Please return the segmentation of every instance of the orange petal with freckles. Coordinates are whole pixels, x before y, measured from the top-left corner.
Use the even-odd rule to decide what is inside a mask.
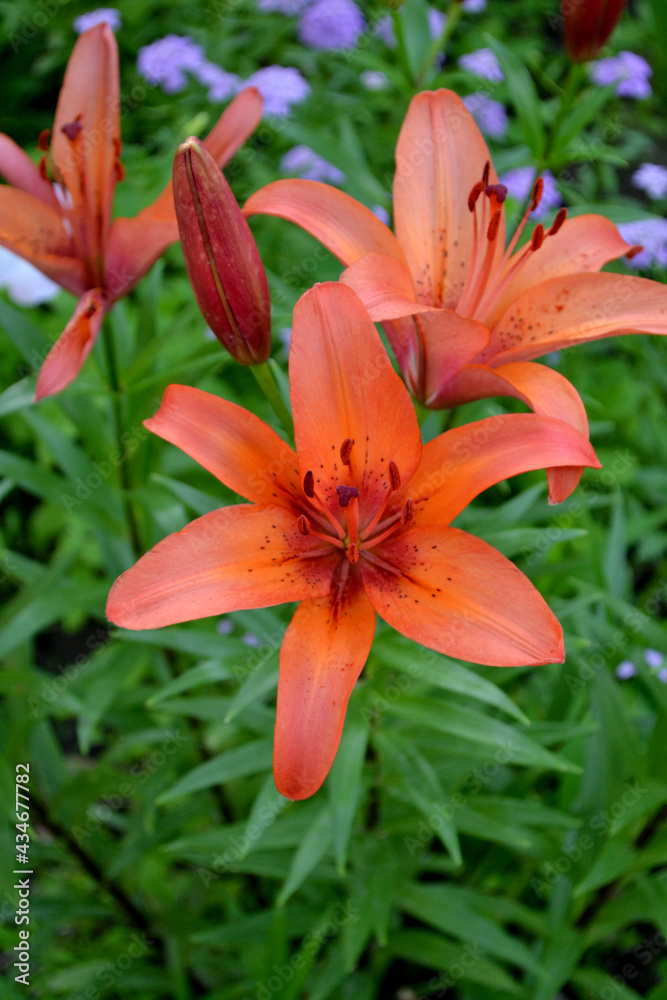
[[[0,132],[0,173],[10,185],[31,195],[58,212],[59,206],[52,187],[51,183],[43,178],[38,167],[24,151],[6,134]]]
[[[28,261],[49,277],[76,295],[81,295],[87,289],[82,266],[75,256],[72,242],[63,225],[60,214],[32,195],[7,185],[0,185],[0,244]]]
[[[357,576],[351,576],[341,599],[335,604],[330,596],[304,602],[300,604],[285,635],[280,654],[280,668],[274,746],[274,777],[279,792],[292,800],[308,798],[318,790],[329,771],[339,746],[349,697],[369,654],[375,631],[375,612]]]
[[[69,59],[57,105],[52,135],[52,153],[73,203],[72,220],[82,255],[91,262],[92,267],[99,269],[105,251],[107,234],[111,223],[112,200],[117,176],[117,162],[121,149],[120,141],[118,52],[115,37],[108,24],[99,24],[80,35]],[[82,127],[79,134],[72,139],[63,130],[74,123]]]
[[[382,566],[365,559],[361,560],[364,584],[377,613],[394,628],[409,638],[451,657],[494,666],[521,666],[563,661],[565,657],[561,627],[541,596],[526,576],[501,554],[480,539],[452,527],[419,526],[407,529],[390,537],[373,551],[386,565]]]
[[[132,218],[118,217],[112,225],[105,265],[107,284],[114,298],[124,295],[143,277],[168,246],[179,239],[171,179],[157,199]],[[262,113],[262,98],[257,88],[248,88],[239,93],[222,114],[204,143],[220,167],[224,166],[259,124]]]
[[[609,273],[576,274],[543,282],[526,291],[508,307],[493,329],[489,346],[479,360],[491,364],[496,368],[509,362],[530,360],[543,354],[576,344],[622,334],[644,333],[667,334],[667,287],[655,281],[639,277]]]
[[[344,265],[349,266],[364,255],[375,252],[387,254],[405,263],[403,252],[392,232],[367,208],[348,195],[322,182],[295,179],[276,181],[262,188],[249,198],[243,209],[245,215],[264,214],[281,217],[300,226],[324,244]]]
[[[602,215],[587,214],[567,219],[559,231],[546,239],[539,251],[531,254],[494,305],[490,314],[485,319],[489,326],[493,326],[506,310],[523,292],[544,281],[569,274],[599,271],[606,264],[624,255],[633,248],[623,238],[614,224]],[[513,255],[508,264],[508,269],[521,257],[526,248],[522,248]]]
[[[421,92],[412,99],[401,130],[396,151],[396,170],[393,187],[396,236],[405,253],[417,290],[418,300],[430,305],[454,308],[461,294],[471,263],[473,244],[473,216],[468,207],[468,196],[473,186],[481,179],[485,164],[491,160],[488,148],[472,116],[458,96],[447,90]],[[494,260],[501,258],[504,251],[504,220],[502,216],[494,248]],[[488,183],[497,183],[497,176],[491,166]]]
[[[358,503],[363,517],[370,519],[389,491],[389,462],[394,462],[403,480],[409,479],[418,465],[421,449],[421,438],[414,408],[404,384],[392,367],[382,341],[361,302],[352,290],[336,281],[315,286],[300,299],[295,308],[289,362],[292,406],[294,415],[296,445],[301,476],[313,471],[316,494],[336,516],[342,514],[336,493],[336,485],[350,485],[349,474],[360,493]],[[343,466],[339,450],[346,439],[354,440],[349,467]]]
[[[158,412],[143,423],[148,429],[181,449],[236,493],[256,503],[290,506],[295,495],[302,495],[297,459],[293,450],[262,420],[246,409],[205,391],[182,385],[169,385],[166,390]]]
[[[82,296],[72,317],[64,331],[49,352],[40,369],[37,379],[35,397],[36,401],[59,392],[72,382],[79,372],[93,347],[101,328],[105,312],[105,294],[102,289],[91,289]]]
[[[395,257],[378,252],[374,252],[361,257],[346,269],[341,276],[341,282],[354,290],[361,300],[374,323],[396,319],[427,310],[430,306],[417,303],[415,290],[411,275],[406,266]]]
[[[128,629],[156,628],[237,610],[264,607],[321,596],[329,592],[334,560],[327,554],[321,558],[311,556],[323,546],[319,540],[299,534],[294,516],[285,507],[241,505],[222,508],[202,516],[163,540],[118,579],[111,590],[106,608],[109,621]]]
[[[491,486],[519,473],[551,466],[566,466],[583,465],[599,468],[600,464],[586,436],[561,419],[530,414],[505,414],[494,416],[447,431],[425,445],[417,472],[401,492],[397,504],[409,497],[413,499],[416,509],[416,524],[447,525],[480,493]]]

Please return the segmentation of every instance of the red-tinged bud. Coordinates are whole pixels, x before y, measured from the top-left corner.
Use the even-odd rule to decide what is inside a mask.
[[[620,18],[626,4],[626,0],[561,0],[561,12],[564,25],[565,45],[571,60],[578,63],[588,61],[596,56],[610,35]]]
[[[235,359],[243,364],[251,365],[267,361],[271,347],[270,297],[266,275],[251,231],[225,178],[212,156],[198,139],[190,138],[178,148],[174,161],[173,186],[176,214],[188,275],[201,311],[212,331]]]

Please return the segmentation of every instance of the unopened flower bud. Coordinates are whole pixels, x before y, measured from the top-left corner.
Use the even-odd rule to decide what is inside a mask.
[[[565,44],[572,62],[584,62],[594,58],[605,43],[619,20],[626,4],[626,0],[561,0],[561,12],[564,24]]]
[[[198,139],[190,138],[177,149],[173,171],[173,191],[179,230],[188,275],[201,311],[214,334],[238,362],[250,365],[267,361],[271,347],[270,297],[266,275],[251,231],[227,182],[212,156]]]

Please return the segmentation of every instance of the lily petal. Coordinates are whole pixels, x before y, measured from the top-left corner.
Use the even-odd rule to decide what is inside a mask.
[[[132,218],[119,217],[113,223],[110,235],[105,267],[107,286],[115,299],[125,295],[146,274],[168,246],[177,241],[179,237],[171,179],[157,199]],[[257,88],[251,87],[238,94],[225,110],[203,143],[221,168],[226,164],[259,124],[262,114],[262,98]]]
[[[43,178],[38,167],[23,149],[6,134],[0,132],[0,173],[10,185],[31,195],[58,212],[59,207],[51,183]]]
[[[492,485],[517,474],[550,466],[565,466],[584,465],[599,468],[600,464],[586,436],[564,421],[556,418],[529,414],[504,414],[487,418],[452,429],[434,439],[424,446],[420,465],[415,475],[402,491],[397,504],[411,496],[416,506],[416,525],[447,525],[477,496]]]
[[[489,346],[479,359],[496,367],[509,362],[530,360],[543,354],[576,344],[622,334],[643,333],[667,334],[667,287],[655,281],[639,277],[609,273],[594,274],[576,274],[543,282],[526,291],[508,307],[493,329]]]
[[[72,242],[63,225],[60,214],[32,195],[7,185],[0,185],[0,244],[30,262],[50,278],[76,295],[81,295],[87,289],[82,265],[74,255]]]
[[[468,195],[475,184],[481,180],[485,164],[491,160],[487,145],[471,115],[457,95],[447,90],[421,92],[412,99],[400,133],[396,151],[396,171],[393,188],[396,237],[404,251],[416,286],[419,300],[433,306],[454,308],[460,296],[472,262],[473,240],[473,216],[468,208]],[[502,217],[494,246],[494,259],[500,259],[504,251],[504,221]],[[491,165],[489,183],[497,183],[497,177]]]
[[[524,574],[507,559],[486,543],[467,533],[451,527],[417,526],[395,534],[373,550],[384,565],[364,559],[360,561],[364,583],[371,601],[379,615],[401,634],[446,655],[473,662],[496,666],[534,665],[565,660],[561,627],[543,599]]]
[[[414,284],[408,268],[396,258],[384,253],[374,252],[361,257],[346,269],[341,276],[341,282],[354,290],[363,303],[372,320],[378,322],[400,318],[427,310],[432,307],[417,302]]]
[[[358,577],[354,574],[349,580],[343,598],[335,604],[330,596],[301,602],[285,635],[280,654],[280,666],[274,748],[274,774],[278,792],[293,800],[308,798],[318,790],[330,769],[340,742],[349,697],[369,654],[375,631],[375,612]]]
[[[118,159],[121,147],[120,137],[118,52],[114,34],[107,23],[101,23],[80,35],[69,59],[56,110],[52,138],[52,151],[58,170],[72,200],[72,222],[81,254],[92,270],[91,278],[102,284],[102,265],[111,218],[113,193],[118,174]],[[81,126],[78,130],[69,126]]]
[[[102,289],[97,288],[88,291],[82,296],[72,317],[61,335],[49,352],[40,369],[37,379],[35,397],[36,401],[61,391],[77,376],[94,345],[101,328],[105,310],[106,297]]]
[[[216,510],[197,519],[159,543],[116,581],[109,596],[106,610],[109,620],[122,627],[132,629],[156,628],[237,610],[271,606],[286,602],[322,596],[329,591],[335,561],[331,556],[313,557],[321,543],[316,539],[299,534],[294,516],[285,508],[276,506],[239,505]]]
[[[522,293],[541,282],[558,277],[581,272],[597,272],[606,264],[621,257],[634,248],[623,239],[615,224],[599,214],[586,214],[566,220],[559,231],[545,240],[539,251],[532,253],[508,285],[486,320],[489,326],[493,326],[508,308]],[[508,269],[526,252],[523,246],[512,257],[508,263]]]
[[[335,485],[355,485],[359,490],[359,507],[370,518],[384,500],[391,485],[389,465],[393,460],[402,480],[409,479],[417,467],[421,452],[421,438],[414,408],[404,384],[394,371],[377,332],[360,300],[352,290],[336,281],[315,286],[303,296],[295,307],[289,366],[296,445],[301,476],[310,471],[314,474],[316,495],[337,518],[341,514]],[[341,462],[340,448],[348,438],[354,442],[348,468]],[[317,415],[313,416],[313,401],[317,401]]]
[[[367,208],[345,193],[322,182],[297,179],[274,181],[253,194],[246,203],[243,210],[245,215],[264,214],[281,217],[298,225],[316,238],[334,254],[345,266],[349,266],[361,257],[375,251],[390,255],[405,264],[403,251],[391,231]]]
[[[182,385],[169,385],[166,390],[158,412],[143,423],[149,430],[180,448],[227,486],[250,501],[262,504],[276,504],[289,507],[294,496],[301,494],[297,459],[293,450],[262,420],[246,409],[205,391]]]

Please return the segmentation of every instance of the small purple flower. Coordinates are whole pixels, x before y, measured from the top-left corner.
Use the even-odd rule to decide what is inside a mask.
[[[500,182],[507,187],[509,196],[521,203],[526,201],[533,187],[536,177],[536,171],[531,165],[512,169],[499,178]],[[557,187],[556,181],[551,171],[545,170],[541,175],[544,182],[542,197],[539,206],[531,215],[538,220],[545,217],[553,209],[562,206],[562,198]]]
[[[483,48],[461,56],[458,60],[458,65],[465,70],[479,77],[495,83],[504,81],[504,74],[493,51],[489,48]]]
[[[646,649],[644,652],[644,659],[648,666],[653,670],[658,670],[664,664],[664,656],[659,651],[651,649]]]
[[[308,95],[310,91],[310,86],[300,72],[295,67],[285,67],[278,65],[272,65],[261,69],[252,74],[245,82],[242,89],[249,86],[254,86],[258,88],[264,101],[264,116],[288,117],[291,111],[292,105],[302,102]]]
[[[484,10],[487,4],[487,0],[463,0],[461,6],[464,12],[469,13],[478,13]]]
[[[660,267],[667,267],[667,220],[655,218],[650,218],[618,224],[618,229],[625,240],[630,243],[643,245],[644,249],[629,260],[629,266],[637,268],[648,268],[654,265]]]
[[[228,73],[221,68],[209,62],[204,62],[194,70],[194,75],[201,84],[208,87],[208,100],[214,103],[225,102],[235,95],[241,87],[242,81],[236,74]]]
[[[368,69],[363,71],[360,75],[360,82],[367,90],[374,91],[380,91],[386,89],[389,84],[389,80],[386,74],[381,71]]]
[[[635,186],[649,195],[652,199],[657,200],[664,198],[667,194],[667,168],[661,165],[649,163],[643,163],[633,175],[632,182]]]
[[[635,676],[637,672],[634,663],[629,660],[623,660],[615,670],[616,676],[619,680],[626,680]]]
[[[616,56],[599,60],[593,64],[590,71],[593,82],[599,86],[616,85],[615,93],[619,96],[635,99],[642,99],[651,96],[652,90],[649,82],[653,71],[649,64],[640,56],[629,51],[622,51]]]
[[[444,30],[447,20],[446,16],[443,12],[432,7],[429,7],[427,11],[427,15],[431,37],[434,39],[439,38]]]
[[[121,16],[119,11],[114,8],[101,8],[83,14],[76,18],[73,25],[75,31],[80,34],[93,27],[101,23],[107,23],[114,32],[118,30],[121,26]]]
[[[659,669],[656,675],[658,680],[662,683],[667,684],[667,667]]]
[[[305,145],[298,145],[289,150],[282,158],[280,164],[281,173],[295,174],[303,179],[340,184],[344,183],[346,178],[344,173],[334,165]]]
[[[373,31],[383,42],[387,47],[392,49],[396,47],[396,40],[393,22],[391,16],[387,14],[380,18],[374,25]]]
[[[233,631],[234,625],[233,620],[228,617],[222,617],[219,621],[216,626],[216,631],[221,635],[229,635]]]
[[[60,287],[35,268],[32,264],[3,247],[0,247],[0,288],[5,288],[9,297],[15,304],[26,307],[39,305],[52,300],[60,291]]]
[[[278,329],[278,335],[279,339],[282,343],[285,349],[289,350],[290,345],[291,341],[292,329],[291,327],[286,327]]]
[[[371,210],[376,217],[388,227],[390,223],[390,216],[388,211],[382,206],[378,204],[371,207]]]
[[[252,633],[245,633],[242,637],[242,642],[247,645],[253,647],[259,647],[263,644],[261,638],[257,636]]]
[[[365,19],[359,7],[351,0],[317,0],[314,4],[306,9],[301,19],[298,32],[300,41],[311,48],[326,50],[349,50],[355,47],[365,28]]]
[[[472,115],[483,134],[491,138],[498,139],[504,138],[508,127],[507,113],[503,104],[490,98],[486,93],[478,92],[463,98],[463,103]]]
[[[300,13],[312,0],[258,0],[258,8],[263,11],[268,12],[280,12],[287,16],[293,16]]]
[[[165,93],[171,94],[179,92],[187,86],[188,80],[184,71],[194,72],[207,62],[203,48],[187,36],[179,36],[171,34],[139,50],[137,62],[137,72],[151,84],[160,86]]]

